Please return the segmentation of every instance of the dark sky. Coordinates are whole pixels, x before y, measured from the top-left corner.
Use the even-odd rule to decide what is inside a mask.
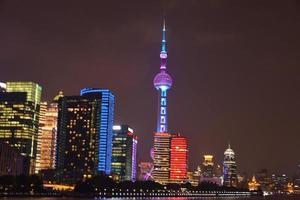
[[[174,80],[174,85],[169,94],[169,126],[172,132],[188,136],[190,145],[189,156],[190,169],[203,161],[203,154],[212,153],[219,162],[229,141],[237,154],[239,172],[246,172],[250,174],[261,168],[267,168],[274,172],[285,172],[291,174],[296,171],[296,165],[300,163],[300,37],[300,3],[296,1],[212,0],[202,1],[198,0],[182,1],[178,0],[162,1],[157,0],[141,1],[78,1],[72,0],[30,1],[0,0],[0,79],[4,81],[15,80],[28,80],[40,83],[43,88],[43,98],[50,101],[60,88],[67,95],[79,94],[79,90],[84,87],[110,88],[116,96],[115,123],[128,123],[134,128],[139,137],[139,158],[148,159],[149,150],[152,143],[156,122],[157,93],[152,84],[155,74],[159,72],[160,61],[159,59],[162,17],[165,12],[167,22],[168,70]]]

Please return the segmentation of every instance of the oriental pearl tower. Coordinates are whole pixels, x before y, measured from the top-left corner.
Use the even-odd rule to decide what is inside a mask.
[[[171,87],[173,82],[171,77],[166,71],[167,56],[166,43],[166,31],[165,20],[164,20],[162,32],[162,42],[160,56],[161,63],[160,66],[160,71],[155,77],[153,81],[154,86],[159,92],[158,110],[157,127],[157,132],[160,133],[166,132],[168,131],[168,127],[167,118],[168,120],[167,113],[167,92]]]

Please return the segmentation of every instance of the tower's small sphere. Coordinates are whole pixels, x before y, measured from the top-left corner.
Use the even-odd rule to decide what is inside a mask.
[[[171,76],[167,73],[164,71],[162,71],[156,75],[154,79],[153,83],[156,89],[167,89],[171,88],[173,80],[172,82],[172,80]]]

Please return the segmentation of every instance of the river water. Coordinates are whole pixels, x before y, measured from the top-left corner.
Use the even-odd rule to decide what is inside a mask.
[[[201,198],[191,198],[181,197],[173,198],[175,197],[165,198],[164,197],[158,198],[102,198],[105,200],[105,199],[110,200],[128,200],[132,199],[139,200],[198,200],[196,199],[205,200],[300,200],[300,195],[298,196],[277,196],[257,197],[246,197],[240,198],[236,197],[218,198],[205,197]],[[96,200],[96,198],[73,198],[67,197],[69,198],[63,197],[34,197],[28,198],[4,197],[3,200]]]

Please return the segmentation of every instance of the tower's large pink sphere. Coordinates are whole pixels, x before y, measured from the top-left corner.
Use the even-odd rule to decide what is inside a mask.
[[[156,89],[167,89],[171,88],[173,80],[172,82],[172,80],[171,76],[167,73],[164,71],[162,71],[156,75],[154,79],[153,83]]]

